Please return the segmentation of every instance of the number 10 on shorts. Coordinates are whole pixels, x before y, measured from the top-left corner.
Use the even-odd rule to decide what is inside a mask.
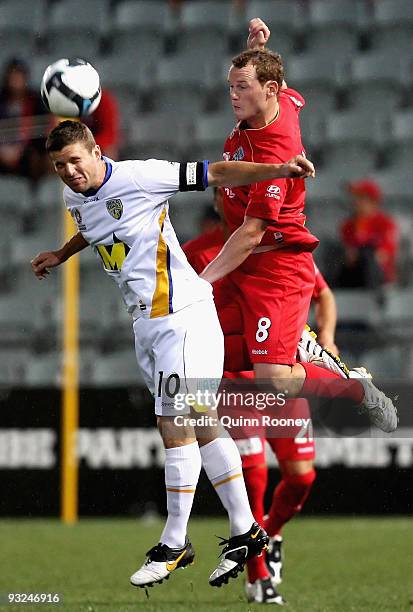
[[[258,325],[256,333],[256,341],[259,342],[263,342],[268,338],[269,334],[268,330],[271,326],[271,320],[267,317],[261,317],[258,321]]]

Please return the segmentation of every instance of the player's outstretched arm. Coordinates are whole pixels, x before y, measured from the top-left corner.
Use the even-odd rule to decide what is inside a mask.
[[[37,278],[42,279],[46,277],[49,273],[49,268],[56,267],[78,252],[84,249],[89,243],[84,238],[80,231],[78,232],[60,249],[53,251],[38,253],[31,262],[32,269]]]
[[[208,185],[213,186],[232,187],[280,178],[306,178],[315,176],[315,170],[313,164],[303,156],[299,155],[284,164],[260,164],[242,161],[216,162],[209,164],[208,171]]]
[[[315,318],[318,332],[317,339],[323,348],[327,348],[336,354],[340,354],[335,343],[335,334],[337,319],[337,309],[334,294],[328,286],[322,289],[315,303]]]

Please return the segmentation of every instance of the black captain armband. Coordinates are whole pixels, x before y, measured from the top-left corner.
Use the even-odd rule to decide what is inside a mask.
[[[183,192],[188,191],[204,191],[208,186],[208,168],[209,162],[206,160],[202,162],[186,162],[180,163],[179,178],[179,191]]]

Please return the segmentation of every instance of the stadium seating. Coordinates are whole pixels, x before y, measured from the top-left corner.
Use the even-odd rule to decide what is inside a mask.
[[[313,0],[309,5],[309,21],[306,36],[307,49],[323,57],[349,57],[357,51],[359,40],[359,30],[365,19],[364,3],[358,0],[348,0],[344,3],[339,0]]]
[[[24,0],[3,0],[0,5],[0,57],[3,61],[12,56],[23,57],[30,60],[33,56],[37,40],[43,34],[46,21],[47,7],[47,0],[38,0],[32,3],[28,8],[28,3]]]
[[[391,139],[392,141],[391,150],[388,156],[391,165],[401,164],[405,164],[405,160],[411,160],[413,155],[413,109],[407,109],[409,110],[400,111],[392,117],[392,132]]]
[[[140,31],[149,32],[153,35],[162,37],[164,32],[168,25],[169,14],[167,4],[161,0],[141,0],[137,2],[134,0],[127,0],[116,3],[112,25],[112,34],[115,36],[121,36],[126,33],[132,31],[136,32]]]
[[[229,29],[231,19],[232,5],[230,0],[187,0],[182,7],[180,17],[180,26],[185,30],[193,30],[214,29],[226,35]]]
[[[129,386],[134,387],[145,384],[141,373],[137,365],[135,353],[132,346],[128,349],[109,353],[107,355],[101,354],[94,365],[91,381],[94,385],[105,387]]]
[[[172,161],[178,159],[182,150],[188,146],[192,122],[188,117],[180,115],[176,117],[167,112],[153,112],[135,118],[129,137],[129,142],[131,149],[136,155],[138,159],[143,159],[151,157]]]
[[[371,33],[371,42],[374,48],[387,53],[391,56],[393,60],[399,56],[411,54],[413,47],[413,4],[408,0],[375,0],[374,4],[373,19],[373,25]]]
[[[411,282],[413,216],[412,212],[411,161],[413,154],[413,121],[412,98],[413,2],[406,0],[246,0],[241,10],[230,0],[185,0],[178,9],[163,0],[37,0],[28,5],[27,0],[0,0],[0,66],[15,54],[30,61],[32,87],[37,88],[45,67],[60,56],[86,56],[99,70],[103,87],[112,90],[119,100],[123,133],[122,157],[220,160],[224,139],[235,123],[228,98],[227,77],[232,56],[245,45],[248,19],[260,15],[272,29],[270,47],[283,53],[287,83],[303,94],[307,104],[301,114],[303,141],[309,156],[317,162],[317,180],[307,182],[308,202],[308,225],[321,239],[320,264],[337,238],[337,227],[347,212],[344,185],[350,180],[368,175],[378,180],[384,191],[386,209],[399,219],[403,244],[401,281]],[[62,185],[52,176],[41,179],[35,191],[24,178],[0,176],[0,208],[3,223],[0,228],[0,354],[11,356],[0,376],[0,383],[18,384],[28,368],[28,384],[56,384],[59,369],[57,349],[62,318],[61,275],[57,271],[41,284],[33,277],[27,262],[36,252],[60,242],[63,213],[61,202]],[[81,309],[80,318],[82,347],[91,346],[82,366],[91,381],[134,385],[140,382],[131,345],[130,321],[114,285],[100,270],[91,248],[81,254]],[[343,326],[354,326],[361,314],[376,343],[375,329],[383,316],[390,336],[381,352],[369,343],[364,355],[358,354],[374,372],[397,376],[402,350],[391,344],[391,337],[413,328],[408,312],[413,312],[408,288],[389,294],[386,308],[381,310],[374,295],[339,291],[337,297]],[[171,202],[171,214],[178,236],[185,241],[197,233],[201,211],[212,199],[212,192],[176,195]],[[29,352],[33,347],[43,349],[37,367]],[[337,262],[328,259],[326,269],[331,272]],[[401,368],[404,377],[411,375],[411,366]]]
[[[246,10],[246,22],[258,16],[264,20],[268,25],[271,31],[272,48],[281,54],[284,60],[293,53],[297,46],[297,36],[301,33],[304,23],[303,7],[300,3],[283,0],[278,0],[276,5],[270,0],[256,0],[247,3]],[[242,29],[241,35],[245,40],[245,22],[242,22]]]
[[[1,213],[17,209],[19,213],[27,212],[30,208],[32,197],[32,193],[28,181],[24,178],[13,176],[2,176],[0,182],[0,209]]]
[[[0,347],[0,359],[1,363],[0,374],[0,387],[7,386],[24,386],[26,379],[26,373],[27,365],[32,355],[29,348],[23,346],[21,347]]]
[[[76,51],[76,55],[92,61],[100,51],[100,37],[107,32],[109,24],[108,14],[109,10],[109,0],[89,0],[85,2],[81,0],[64,0],[52,4],[48,13],[47,41],[50,52],[54,53],[56,57],[72,57],[74,48]]]
[[[403,87],[407,79],[407,66],[405,60],[399,56],[394,57],[387,54],[372,52],[355,57],[351,64],[351,73],[350,92],[351,104],[359,110],[368,112],[372,115],[387,113],[400,103],[403,91]]]

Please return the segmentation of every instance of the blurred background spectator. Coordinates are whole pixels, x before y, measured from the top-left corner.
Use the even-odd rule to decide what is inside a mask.
[[[348,188],[352,198],[353,214],[341,224],[340,231],[341,238],[345,251],[344,255],[345,259],[339,275],[338,284],[342,287],[354,287],[376,288],[384,284],[394,284],[397,279],[397,271],[396,267],[399,241],[399,232],[397,224],[391,215],[381,210],[382,194],[381,190],[376,182],[367,179],[349,183]]]
[[[40,115],[45,115],[45,110],[39,93],[31,89],[29,85],[29,72],[28,67],[24,61],[18,58],[12,58],[6,65],[3,72],[0,96],[0,123],[2,136],[0,146],[0,172],[21,175],[36,181],[48,172],[49,164],[44,147],[45,138],[35,138],[36,121]]]

